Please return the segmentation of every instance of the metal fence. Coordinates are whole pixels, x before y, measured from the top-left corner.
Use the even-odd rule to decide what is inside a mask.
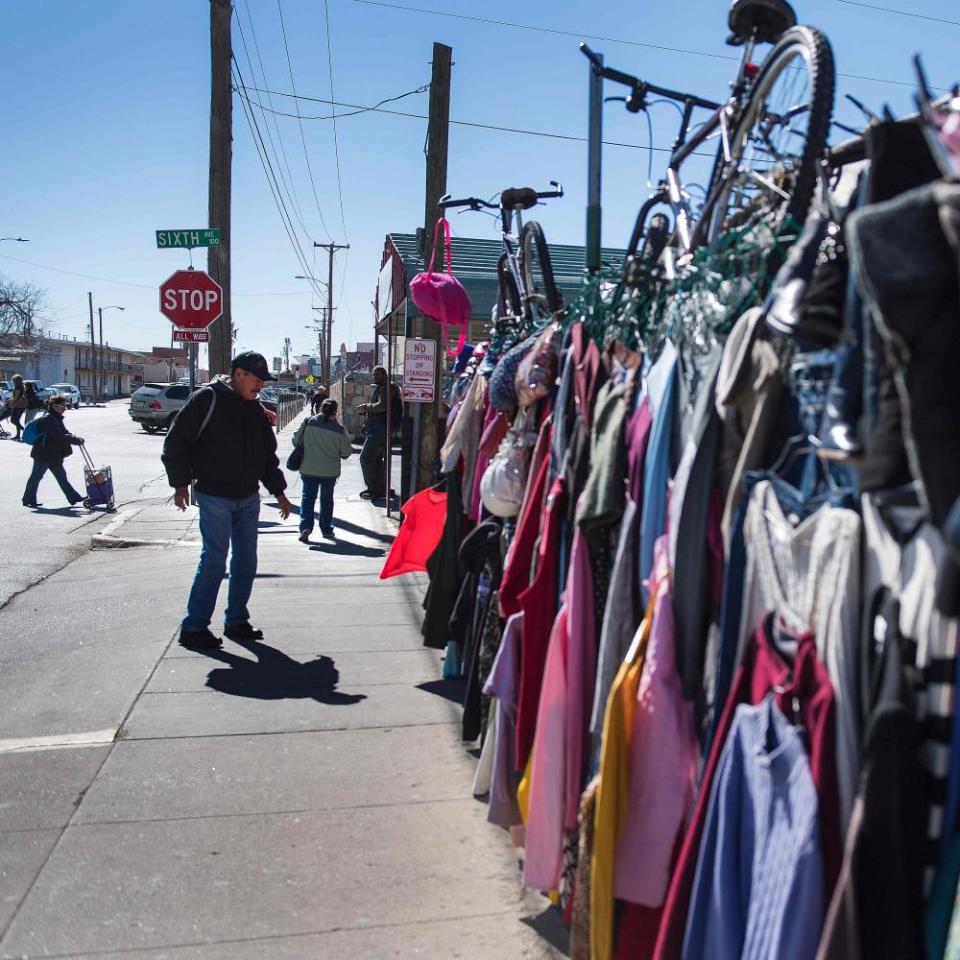
[[[304,397],[277,402],[276,413],[277,420],[276,425],[276,429],[278,433],[288,425],[296,418],[303,409],[304,405]]]

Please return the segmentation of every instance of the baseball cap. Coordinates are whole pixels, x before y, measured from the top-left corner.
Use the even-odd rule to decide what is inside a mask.
[[[245,351],[234,357],[231,363],[231,371],[239,368],[251,373],[265,381],[275,381],[278,379],[270,373],[266,360],[263,355],[252,351]]]

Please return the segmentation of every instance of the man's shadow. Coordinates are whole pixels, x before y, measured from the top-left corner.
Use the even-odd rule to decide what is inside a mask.
[[[366,695],[338,693],[339,672],[330,656],[321,656],[306,663],[301,663],[261,641],[249,640],[235,640],[238,644],[253,653],[257,659],[252,660],[221,649],[201,651],[207,656],[227,664],[226,668],[214,668],[207,676],[206,687],[231,695],[268,700],[297,699],[312,699],[328,705],[352,705],[366,699]]]

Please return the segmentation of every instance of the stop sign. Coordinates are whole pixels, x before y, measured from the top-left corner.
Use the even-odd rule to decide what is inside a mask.
[[[201,270],[179,270],[168,278],[160,287],[160,310],[176,327],[190,329],[206,329],[221,315],[223,308],[222,287]]]

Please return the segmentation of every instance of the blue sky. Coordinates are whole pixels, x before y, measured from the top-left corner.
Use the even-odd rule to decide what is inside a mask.
[[[188,263],[185,252],[156,250],[154,229],[206,226],[209,74],[208,4],[203,0],[0,0],[0,68],[4,90],[4,145],[0,158],[4,197],[0,236],[23,235],[31,243],[0,243],[0,272],[47,288],[51,326],[64,336],[85,336],[88,289],[97,305],[120,304],[127,309],[104,314],[107,340],[136,349],[169,342],[169,325],[157,310],[159,282]],[[513,28],[347,0],[328,0],[335,99],[365,105],[415,89],[428,82],[433,40],[453,46],[452,119],[579,136],[586,135],[587,68],[576,43],[586,33],[610,64],[657,82],[720,99],[735,67],[725,41],[725,0],[529,0],[520,4],[499,0],[406,0],[405,6],[544,27],[574,35]],[[425,120],[367,112],[338,121],[342,220],[331,121],[303,121],[303,135],[317,192],[315,201],[296,119],[258,117],[265,137],[268,126],[278,153],[272,158],[291,182],[293,220],[312,271],[312,241],[350,242],[349,255],[337,254],[334,345],[372,339],[372,300],[385,234],[414,231],[423,217]],[[849,0],[795,2],[800,21],[821,27],[832,40],[839,74],[836,119],[857,125],[858,115],[841,97],[849,91],[877,111],[887,102],[898,115],[912,110],[912,53],[922,51],[933,83],[943,88],[960,79],[955,53],[960,36],[960,13],[954,0],[881,0],[874,6]],[[233,226],[234,316],[239,345],[277,356],[287,335],[298,353],[312,349],[312,296],[277,212],[239,101],[235,96]],[[489,196],[506,186],[563,182],[567,196],[537,211],[550,240],[583,243],[587,144],[455,125],[451,130],[448,186],[451,193]],[[280,0],[294,79],[300,95],[330,97],[324,0]],[[604,156],[604,243],[622,246],[646,189],[647,151],[610,146]],[[270,90],[292,91],[276,0],[235,0],[236,11],[261,81],[257,44]],[[605,138],[640,145],[648,142],[647,122],[610,103],[605,110]],[[494,237],[494,220],[470,213],[451,220],[458,235]],[[668,145],[674,133],[675,113],[661,106],[653,111],[655,144]],[[253,79],[235,19],[233,45],[247,84]],[[425,115],[426,92],[389,106]],[[328,116],[328,105],[302,103],[303,114]],[[273,107],[286,111],[294,101],[274,96]],[[318,252],[315,270],[325,277],[325,254]],[[664,155],[654,154],[654,179]]]

